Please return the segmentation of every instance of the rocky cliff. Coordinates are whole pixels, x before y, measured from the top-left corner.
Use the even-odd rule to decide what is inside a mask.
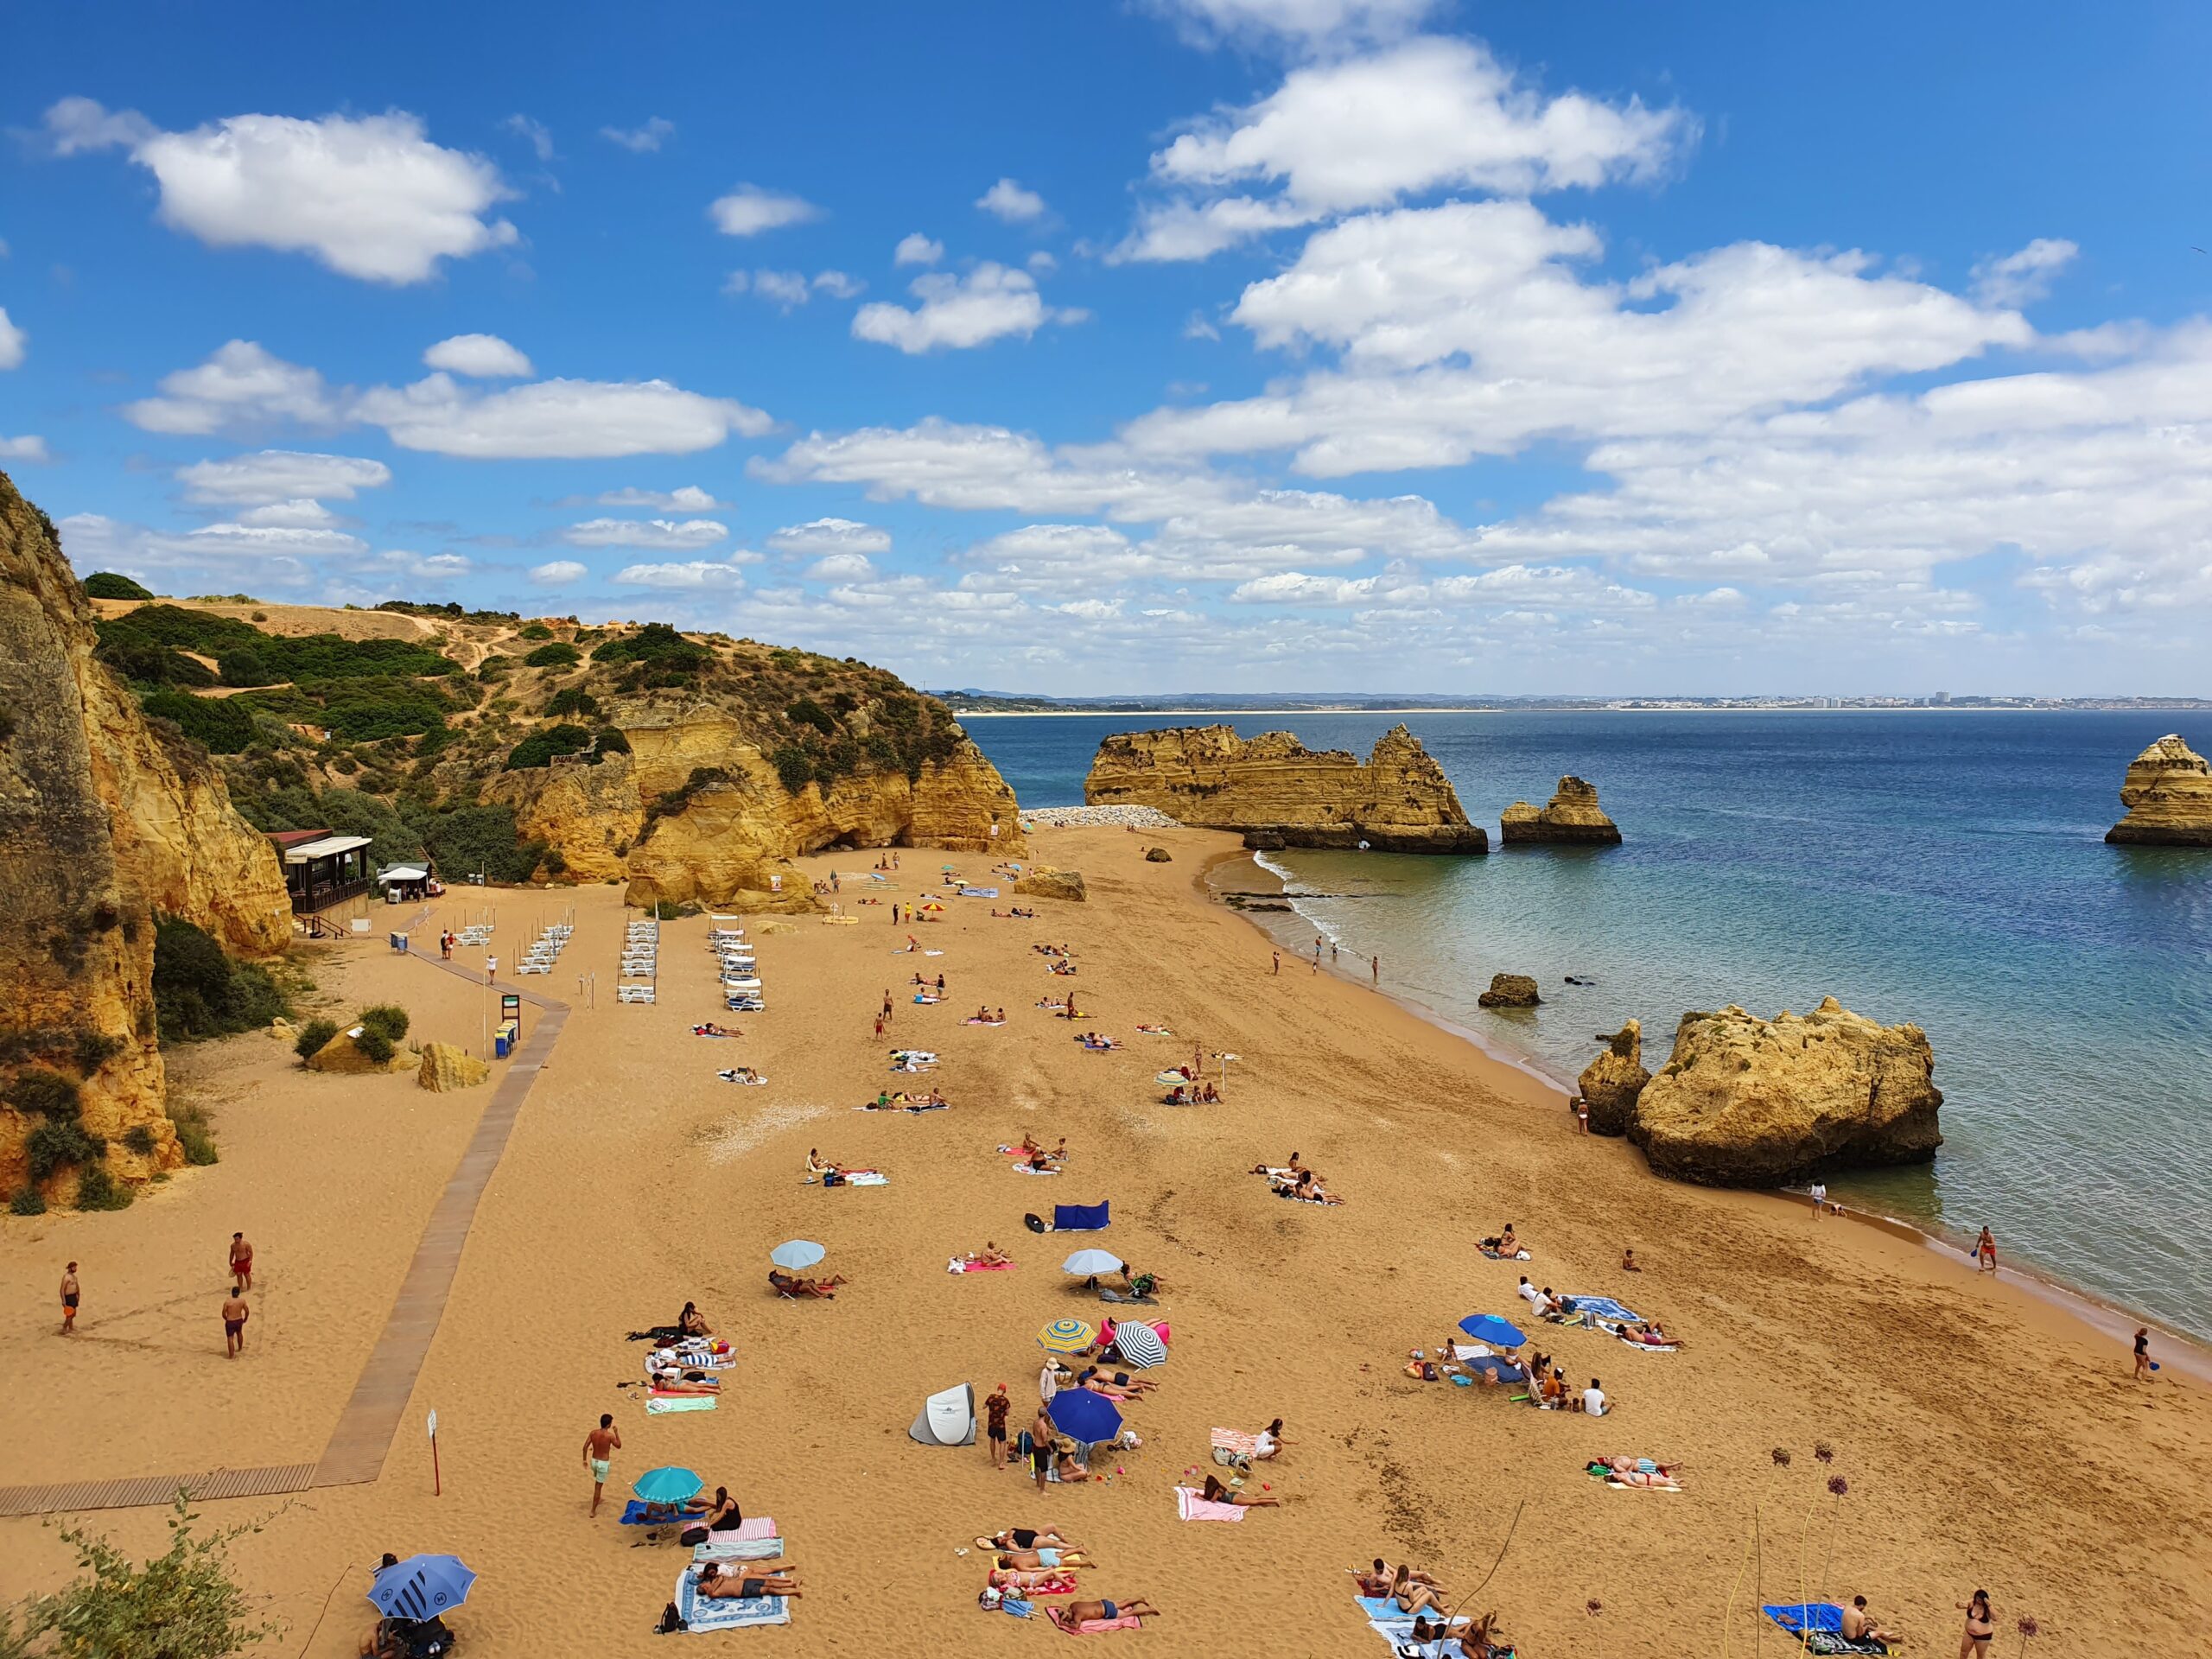
[[[1638,1101],[1651,1076],[1641,1062],[1641,1021],[1630,1018],[1618,1032],[1597,1039],[1608,1046],[1580,1074],[1577,1083],[1586,1109],[1589,1132],[1609,1136],[1624,1135],[1634,1118]]]
[[[1130,732],[1103,741],[1085,781],[1087,804],[1148,805],[1188,825],[1243,831],[1249,845],[1351,849],[1363,844],[1381,851],[1473,854],[1487,852],[1487,833],[1469,822],[1441,769],[1402,724],[1378,740],[1365,764],[1344,751],[1311,752],[1289,732],[1271,732],[1244,741],[1228,725]]]
[[[1683,1015],[1669,1060],[1637,1096],[1626,1130],[1660,1173],[1713,1185],[1773,1186],[1839,1168],[1925,1161],[1942,1142],[1936,1120],[1942,1096],[1932,1083],[1933,1055],[1925,1033],[1911,1024],[1887,1027],[1845,1009],[1831,996],[1807,1016],[1785,1012],[1769,1022],[1735,1007]]]
[[[1557,791],[1545,807],[1539,809],[1524,800],[1516,800],[1501,814],[1501,842],[1506,845],[1543,844],[1618,845],[1623,838],[1616,824],[1599,807],[1597,788],[1581,779],[1570,775],[1560,778]]]
[[[893,769],[808,781],[794,793],[734,712],[704,702],[671,708],[640,702],[611,706],[607,717],[631,747],[595,766],[569,765],[504,772],[490,786],[491,798],[516,806],[518,831],[557,853],[567,872],[581,880],[625,879],[632,903],[695,903],[764,911],[812,908],[816,897],[789,860],[832,846],[927,845],[1018,857],[1027,854],[1013,792],[972,743],[963,736],[944,759],[921,761],[917,778]]]
[[[2177,735],[2168,734],[2146,747],[2128,767],[2120,796],[2128,812],[2104,837],[2109,843],[2212,847],[2212,768]]]

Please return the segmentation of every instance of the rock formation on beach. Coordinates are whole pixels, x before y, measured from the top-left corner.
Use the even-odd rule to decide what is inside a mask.
[[[1596,1039],[1608,1046],[1579,1075],[1578,1086],[1587,1109],[1587,1125],[1592,1133],[1611,1136],[1625,1135],[1634,1118],[1638,1100],[1651,1076],[1641,1060],[1641,1021],[1630,1018],[1618,1032]]]
[[[1248,847],[1302,847],[1421,853],[1478,854],[1488,851],[1486,831],[1470,823],[1440,767],[1404,726],[1395,727],[1376,742],[1366,763],[1343,751],[1310,752],[1289,732],[1271,732],[1244,741],[1228,725],[1137,731],[1109,736],[1100,745],[1085,782],[1085,802],[1094,805],[1130,804],[1151,807],[1185,824],[1243,832]]]
[[[2128,767],[2120,796],[2128,812],[2104,837],[2107,842],[2120,844],[2212,847],[2212,767],[2177,734],[2165,735],[2145,748]]]
[[[1539,809],[1524,800],[1516,800],[1501,813],[1501,843],[1506,845],[1567,844],[1591,845],[1619,845],[1622,838],[1617,825],[1601,809],[1595,786],[1573,775],[1560,776],[1556,791],[1544,808]]]
[[[1486,1008],[1507,1007],[1510,1008],[1532,1007],[1540,1005],[1541,999],[1536,981],[1531,976],[1503,973],[1495,974],[1488,989],[1480,994],[1478,999],[1478,1006]]]
[[[238,951],[268,952],[290,936],[280,865],[270,845],[232,811],[222,778],[192,746],[162,736],[111,670],[98,662],[92,611],[46,518],[0,474],[0,1195],[32,1183],[30,1136],[45,1124],[74,1125],[106,1148],[110,1173],[129,1180],[180,1166],[183,1160],[167,1114],[151,990],[156,911],[189,919]],[[51,1197],[67,1197],[79,1159],[49,1166],[36,1184]]]
[[[486,1061],[469,1055],[465,1049],[454,1045],[434,1042],[423,1046],[416,1078],[421,1088],[435,1092],[447,1092],[482,1084],[489,1079],[490,1069]]]
[[[1923,1031],[1910,1023],[1887,1027],[1845,1009],[1831,996],[1808,1015],[1783,1013],[1769,1022],[1735,1007],[1682,1016],[1669,1062],[1639,1092],[1626,1130],[1659,1173],[1710,1185],[1775,1186],[1834,1169],[1925,1161],[1942,1142],[1936,1120],[1942,1096],[1932,1083],[1933,1053]]]
[[[1014,881],[1014,890],[1016,894],[1058,899],[1072,902],[1086,902],[1087,890],[1081,872],[1039,866],[1032,868]]]

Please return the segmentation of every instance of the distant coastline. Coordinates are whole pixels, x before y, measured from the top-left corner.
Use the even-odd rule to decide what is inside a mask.
[[[2212,701],[2150,699],[2008,701],[1777,700],[1774,701],[1626,699],[1616,702],[1586,701],[1398,704],[1298,702],[1256,706],[1209,706],[1057,703],[996,708],[960,706],[957,694],[930,693],[951,705],[955,719],[1085,717],[1287,717],[1303,715],[1413,716],[1444,714],[1483,715],[1544,713],[1609,714],[1865,714],[2131,712],[2204,712],[2212,709]]]

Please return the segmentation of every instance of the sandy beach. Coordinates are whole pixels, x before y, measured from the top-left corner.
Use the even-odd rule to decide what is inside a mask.
[[[574,1010],[483,1197],[442,1320],[378,1480],[205,1506],[213,1521],[267,1520],[233,1554],[288,1656],[351,1654],[371,1614],[360,1593],[380,1550],[454,1552],[482,1576],[453,1624],[470,1654],[640,1653],[688,1553],[588,1516],[582,1435],[607,1410],[622,1433],[609,1499],[655,1465],[684,1465],[776,1522],[807,1588],[786,1627],[711,1637],[786,1653],[1014,1654],[1055,1641],[1046,1624],[977,1611],[979,1531],[1057,1524],[1095,1554],[1080,1593],[1156,1603],[1164,1616],[1113,1640],[1182,1653],[1250,1644],[1287,1654],[1379,1653],[1343,1569],[1377,1555],[1414,1561],[1535,1656],[1756,1651],[1755,1603],[1863,1595],[1914,1653],[1953,1653],[1966,1594],[1990,1590],[2002,1655],[2032,1616],[2037,1655],[2197,1652],[2212,1622],[2212,1399],[2171,1367],[2147,1388],[2131,1382],[2125,1343],[1912,1238],[1812,1216],[1800,1203],[1662,1183],[1624,1144],[1578,1135],[1555,1091],[1362,986],[1285,958],[1199,880],[1228,835],[1043,830],[1036,856],[1085,872],[1090,903],[1022,900],[1038,920],[993,919],[990,899],[958,899],[927,925],[893,927],[887,901],[918,899],[948,856],[987,885],[986,860],[910,849],[882,906],[852,903],[872,850],[808,860],[812,874],[842,872],[849,925],[753,926],[768,1012],[722,1014],[702,917],[664,924],[658,1003],[616,1005],[620,889],[499,893],[503,963],[531,917],[574,903],[576,932],[554,975],[522,982]],[[0,1362],[15,1408],[9,1481],[23,1484],[313,1460],[344,1406],[435,1200],[492,1091],[426,1094],[408,1077],[308,1077],[267,1036],[172,1055],[180,1090],[208,1103],[223,1154],[117,1212],[0,1223]],[[1035,1404],[1040,1325],[1107,1311],[1058,1269],[1069,1250],[1094,1243],[1160,1276],[1173,1357],[1127,1417],[1144,1445],[1046,1497],[976,1448],[924,1449],[906,1433],[925,1396],[953,1383],[1007,1384],[1019,1429]],[[1579,1387],[1599,1376],[1616,1408],[1594,1421],[1403,1375],[1465,1313],[1519,1315],[1518,1274],[1567,1293],[1613,1296],[1684,1335],[1681,1352],[1637,1352],[1596,1332],[1529,1327]],[[403,1003],[420,1035],[476,1044],[483,992],[430,964],[390,955],[380,935],[331,947],[312,968],[327,999]],[[632,1330],[668,1320],[694,1298],[739,1355],[715,1412],[648,1416]],[[1209,1428],[1256,1429],[1280,1415],[1289,1446],[1251,1481],[1284,1501],[1231,1527],[1178,1521],[1173,1487],[1208,1459]],[[69,1564],[51,1526],[0,1520],[0,1599],[52,1587]],[[815,1239],[851,1282],[830,1303],[776,1300],[764,1281],[771,1247]],[[226,1361],[218,1318],[226,1241],[242,1227],[257,1247],[256,1313],[244,1358]],[[1198,1046],[1236,1053],[1221,1105],[1166,1107],[1152,1077]],[[1682,1463],[1681,1494],[1612,1489],[1583,1473],[1587,1459],[1617,1454]],[[1298,1152],[1347,1202],[1326,1209],[1281,1201],[1249,1170]],[[1112,1228],[1082,1238],[1033,1236],[1023,1213],[1110,1199]],[[995,1149],[1027,1132],[1073,1150],[1065,1175],[1025,1179]],[[888,1185],[826,1190],[801,1178],[808,1150],[888,1173]],[[902,1083],[942,1087],[952,1109],[918,1116],[853,1109]],[[130,1548],[159,1548],[162,1515],[145,1509],[91,1517]],[[54,1286],[73,1256],[86,1284],[79,1336],[59,1339]],[[946,1260],[992,1239],[1017,1259],[1014,1272],[950,1275]],[[1486,1261],[1474,1243],[1511,1219],[1534,1260]],[[892,1077],[893,1043],[943,1056],[928,1078]],[[915,972],[946,976],[946,1001],[915,1007],[903,988]],[[443,1494],[435,1497],[423,1420],[438,1411]],[[1073,949],[1077,976],[1048,977],[1042,942]],[[1033,1006],[1073,988],[1084,1013],[1072,1025]],[[979,1004],[1007,1009],[1003,1029],[963,1024]],[[739,1040],[691,1037],[708,1018],[742,1028]],[[739,1064],[766,1075],[759,1089],[716,1080]],[[884,1041],[872,1029],[887,988],[897,1015]],[[893,954],[911,930],[941,956]],[[1122,1046],[1086,1053],[1085,1028]]]

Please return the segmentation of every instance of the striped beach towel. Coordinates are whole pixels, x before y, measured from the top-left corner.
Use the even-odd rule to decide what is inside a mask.
[[[718,1398],[712,1396],[684,1396],[674,1398],[649,1397],[645,1404],[648,1414],[668,1414],[688,1412],[714,1411],[718,1406]]]
[[[1252,1455],[1257,1449],[1257,1434],[1253,1433],[1215,1427],[1211,1431],[1211,1443],[1212,1446],[1247,1456]]]
[[[1247,1510],[1234,1504],[1205,1500],[1199,1490],[1179,1486],[1175,1489],[1179,1517],[1185,1521],[1210,1521],[1241,1522],[1246,1518]]]

